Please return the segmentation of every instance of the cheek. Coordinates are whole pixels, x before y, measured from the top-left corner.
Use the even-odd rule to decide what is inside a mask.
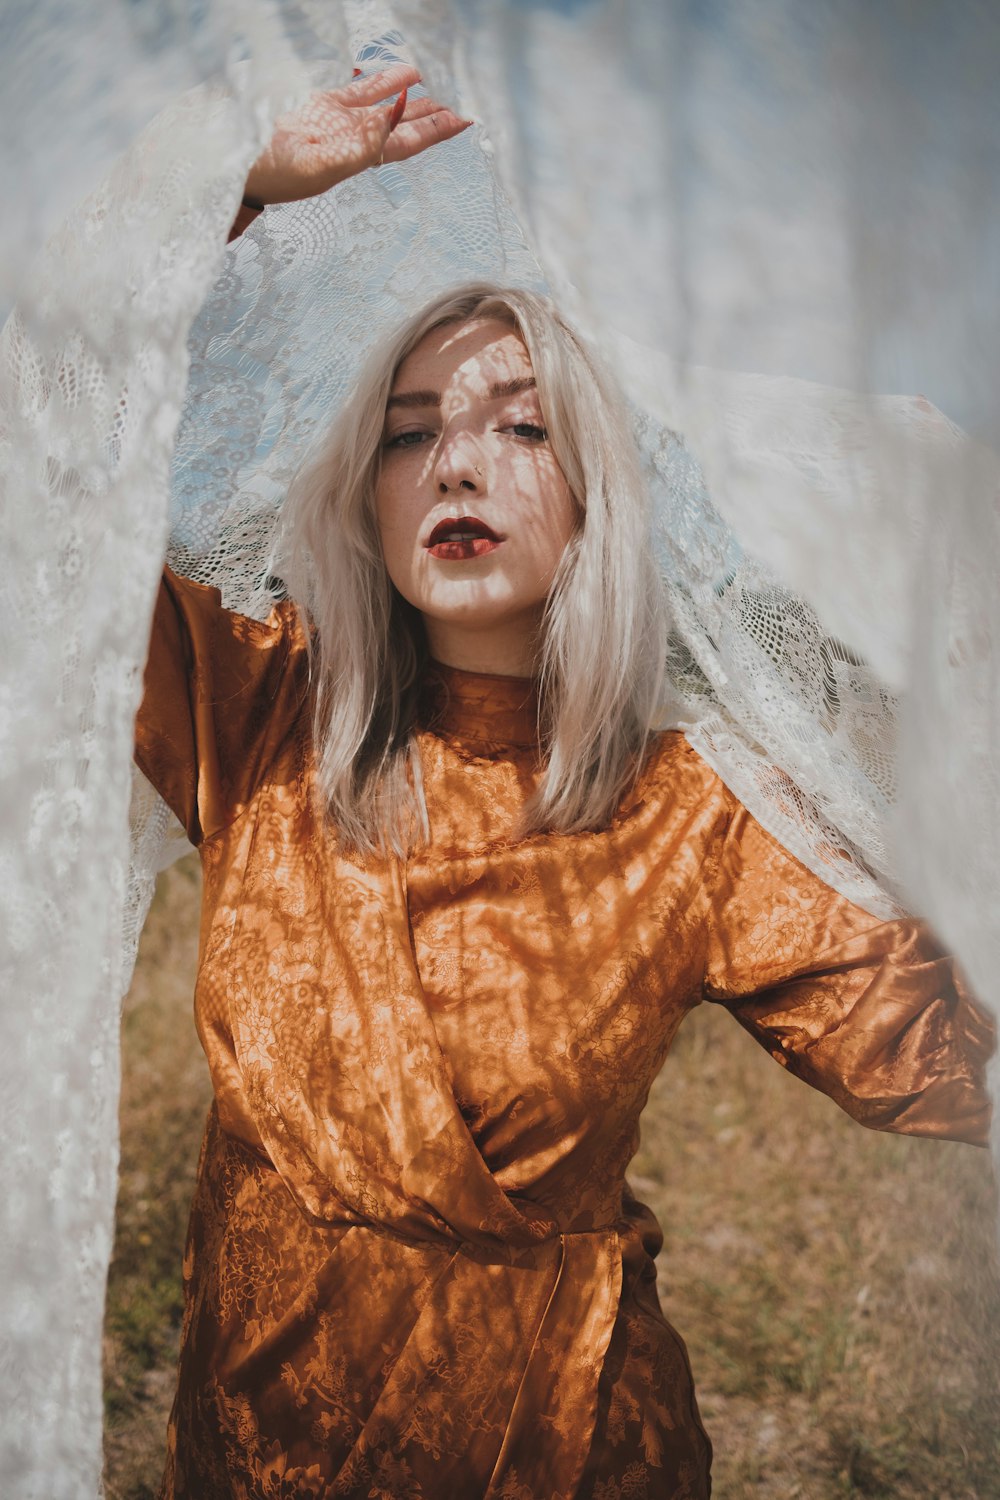
[[[583,514],[560,471],[559,480],[560,486],[558,504],[554,507],[555,513],[554,526],[558,533],[563,548],[569,543],[583,523]]]
[[[427,445],[419,448],[386,454],[375,482],[374,505],[376,519],[381,534],[416,539],[433,500]]]
[[[380,535],[385,535],[398,529],[398,520],[399,500],[397,488],[383,471],[378,477],[375,487],[375,500],[374,504],[376,521]]]
[[[406,490],[389,480],[380,479],[375,493],[375,515],[385,563],[393,582],[397,582],[396,573],[407,570],[412,561],[413,548],[420,521],[411,504],[407,504]]]
[[[529,529],[533,544],[552,566],[556,564],[581,523],[582,517],[561,470],[553,464],[551,469],[544,470],[537,476],[536,493],[530,506]]]

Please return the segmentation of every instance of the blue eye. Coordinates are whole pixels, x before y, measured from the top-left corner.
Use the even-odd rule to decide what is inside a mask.
[[[509,429],[517,436],[531,441],[540,442],[546,441],[548,436],[546,429],[538,425],[529,423],[516,423]]]
[[[412,430],[400,433],[385,440],[384,446],[390,448],[401,448],[418,445],[429,438],[430,434],[420,431]]]

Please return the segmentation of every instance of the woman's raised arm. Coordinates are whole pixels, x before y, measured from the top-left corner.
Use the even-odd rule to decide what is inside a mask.
[[[154,615],[143,698],[136,721],[135,755],[139,766],[181,820],[196,845],[237,816],[299,708],[304,692],[305,645],[293,606],[283,604],[269,622],[258,622],[224,610],[219,591],[184,580],[166,569]],[[408,100],[407,89],[420,80],[416,68],[399,64],[338,89],[313,95],[301,108],[279,119],[268,147],[250,169],[243,204],[229,239],[243,231],[265,204],[312,198],[378,162],[402,161],[460,133],[469,123],[432,99]]]
[[[421,80],[416,68],[399,63],[369,76],[358,76],[344,87],[314,94],[300,108],[279,118],[269,145],[250,169],[244,192],[244,202],[229,238],[240,232],[266,204],[296,201],[317,196],[365,169],[383,163],[403,161],[459,134],[472,123],[431,98],[409,100],[407,90]]]

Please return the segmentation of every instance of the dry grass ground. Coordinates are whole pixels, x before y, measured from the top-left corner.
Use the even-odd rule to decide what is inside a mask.
[[[996,1196],[987,1153],[948,1143],[896,1138],[862,1131],[827,1101],[787,1076],[720,1009],[705,1006],[687,1021],[650,1101],[632,1180],[665,1227],[660,1281],[665,1310],[688,1341],[704,1418],[716,1444],[715,1495],[721,1500],[1000,1500],[1000,1268],[995,1244]],[[196,1156],[209,1095],[207,1073],[190,1021],[199,888],[197,867],[190,859],[162,876],[126,1010],[124,1034],[123,1155],[116,1250],[109,1286],[106,1348],[107,1500],[142,1500],[156,1493],[173,1382],[180,1313],[180,1259]]]

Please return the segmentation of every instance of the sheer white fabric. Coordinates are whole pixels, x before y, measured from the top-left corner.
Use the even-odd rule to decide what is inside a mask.
[[[171,447],[185,392],[185,335],[214,276],[245,171],[266,126],[267,87],[247,74],[228,89],[175,104],[150,129],[19,280],[20,312],[7,323],[0,344],[3,678],[0,693],[0,1025],[0,1109],[4,1146],[4,1226],[0,1241],[0,1346],[3,1350],[2,1470],[4,1495],[73,1500],[97,1493],[101,1468],[101,1320],[116,1193],[119,1001],[129,974],[122,952],[122,913],[147,899],[153,826],[137,844],[137,893],[127,897],[131,735],[149,618],[166,539]],[[289,81],[276,69],[267,82],[283,96]]]
[[[993,188],[1000,136],[990,105],[999,26],[983,9],[944,36],[933,6],[823,7],[713,5],[698,16],[641,4],[401,0],[393,7],[308,0],[186,8],[100,0],[88,26],[55,0],[13,18],[17,89],[6,94],[36,146],[16,154],[28,213],[2,226],[0,299],[20,301],[0,344],[5,653],[0,693],[0,902],[2,906],[0,1080],[7,1214],[0,1246],[0,1333],[6,1353],[1,1464],[12,1497],[96,1494],[100,1469],[100,1320],[114,1206],[118,1004],[157,865],[172,852],[165,808],[137,778],[128,846],[130,738],[154,590],[165,548],[181,572],[218,583],[231,607],[266,614],[275,584],[270,563],[283,492],[312,437],[329,420],[373,338],[443,287],[479,276],[549,287],[613,366],[630,397],[656,503],[658,550],[675,620],[669,712],[763,822],[825,878],[877,913],[901,903],[927,916],[987,1002],[996,1006],[998,962],[998,466],[990,421],[1000,409],[1000,344],[978,259],[997,227]],[[235,246],[222,249],[243,177],[277,109],[317,84],[403,53],[419,63],[431,90],[476,116],[481,128],[404,167],[384,167],[309,203],[269,210]],[[125,146],[129,153],[43,253],[40,237],[77,200],[77,184]],[[73,81],[71,132],[50,127],[66,71]],[[132,141],[156,103],[203,83]],[[978,435],[970,437],[915,391],[923,390]]]

